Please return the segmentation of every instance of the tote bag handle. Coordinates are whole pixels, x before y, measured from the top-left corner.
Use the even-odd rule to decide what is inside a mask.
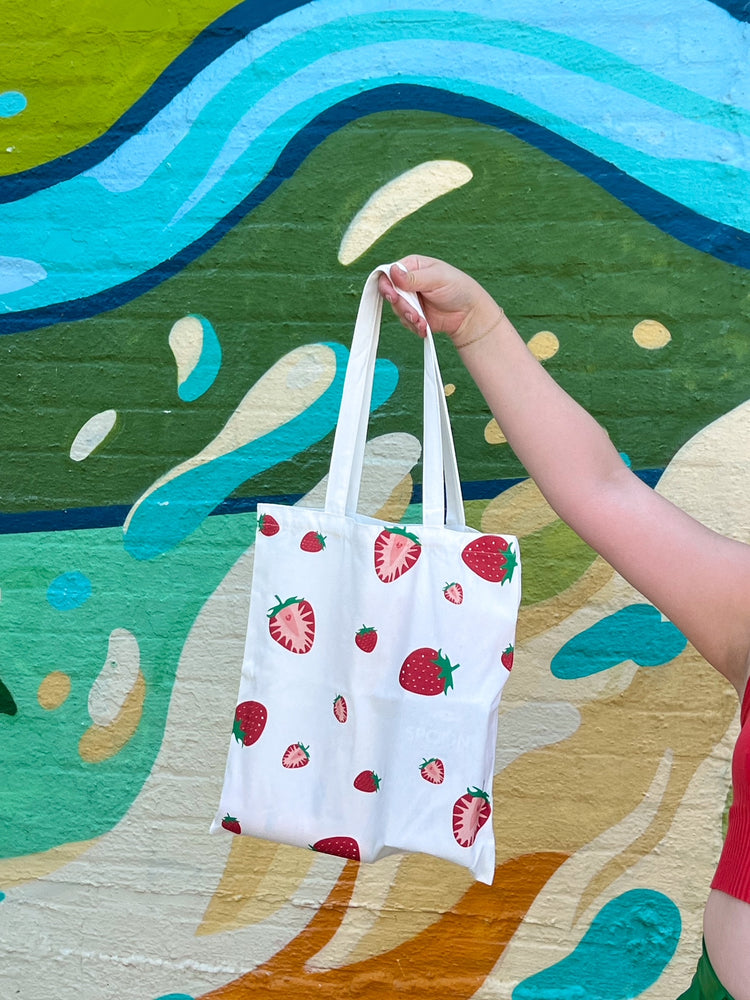
[[[356,513],[362,473],[376,357],[380,331],[383,300],[378,290],[378,280],[381,272],[389,275],[390,265],[381,265],[370,274],[364,287],[357,316],[332,452],[325,506],[326,512],[350,516]],[[423,524],[463,527],[465,522],[460,482],[447,406],[433,338],[428,325],[424,349],[423,425]],[[423,318],[424,314],[417,295],[397,290]]]

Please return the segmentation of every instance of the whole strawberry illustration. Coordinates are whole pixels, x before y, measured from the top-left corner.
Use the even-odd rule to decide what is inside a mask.
[[[451,583],[447,583],[443,589],[444,597],[451,603],[455,605],[460,605],[463,601],[463,589],[460,583],[455,582]]]
[[[319,840],[314,844],[310,845],[312,850],[323,853],[356,861],[360,861],[360,851],[359,846],[356,840],[350,837],[344,836],[326,838]]]
[[[354,788],[364,792],[378,792],[381,779],[373,770],[364,770],[357,775],[353,782]]]
[[[490,535],[482,535],[467,545],[463,550],[461,555],[464,562],[471,570],[483,579],[492,582],[504,583],[511,580],[517,564],[517,559],[512,547],[502,536]]]
[[[276,594],[277,605],[268,611],[270,636],[278,643],[291,652],[299,654],[307,653],[312,647],[315,633],[315,619],[313,609],[309,602],[302,598],[292,597],[283,602]]]
[[[325,549],[325,536],[318,532],[308,531],[303,537],[300,543],[300,547],[303,551],[312,552],[319,552]]]
[[[278,533],[280,529],[280,527],[277,521],[272,515],[266,514],[262,514],[258,519],[258,529],[264,536],[272,536]]]
[[[501,655],[501,664],[509,671],[512,669],[514,657],[514,645],[508,645]]]
[[[453,665],[447,657],[439,650],[429,647],[423,647],[411,652],[403,662],[399,676],[399,683],[406,690],[417,694],[430,696],[446,693],[453,687],[453,673],[460,665]]]
[[[334,716],[339,723],[346,723],[348,716],[348,707],[345,698],[341,695],[337,695],[334,700],[333,705],[333,712]]]
[[[355,642],[359,649],[364,652],[369,653],[373,651],[377,643],[378,635],[376,629],[372,627],[363,626],[355,635]]]
[[[374,563],[375,571],[380,580],[386,583],[393,582],[414,566],[421,553],[421,544],[417,536],[400,527],[384,528],[377,537],[374,546]]]
[[[233,726],[233,734],[236,739],[245,746],[250,746],[257,742],[264,730],[267,720],[267,710],[264,705],[256,701],[247,701],[237,704]]]
[[[288,769],[297,769],[306,766],[310,761],[309,747],[304,746],[300,741],[287,747],[281,759],[282,766]]]
[[[236,834],[241,834],[241,826],[238,820],[234,817],[228,814],[227,814],[221,822],[221,826],[225,829]]]
[[[425,759],[420,766],[421,777],[425,780],[433,784],[439,785],[444,781],[445,773],[444,765],[442,760],[438,758],[433,758],[429,759]]]
[[[488,793],[476,787],[474,788],[467,788],[467,792],[456,800],[453,807],[452,822],[453,834],[459,846],[468,848],[473,845],[479,831],[489,819],[491,812]]]

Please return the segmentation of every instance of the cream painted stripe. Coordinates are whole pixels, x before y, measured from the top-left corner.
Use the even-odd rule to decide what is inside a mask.
[[[402,220],[438,198],[464,185],[474,177],[469,167],[460,162],[448,160],[434,160],[425,162],[403,173],[377,190],[353,218],[342,239],[338,255],[339,262],[344,265],[350,265],[363,254],[386,232]]]

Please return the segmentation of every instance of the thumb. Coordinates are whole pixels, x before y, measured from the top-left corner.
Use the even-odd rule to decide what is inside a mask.
[[[403,259],[393,264],[390,269],[390,277],[392,282],[397,288],[416,293],[430,290],[439,284],[439,277],[435,272],[434,265],[439,262],[424,257],[412,256]]]

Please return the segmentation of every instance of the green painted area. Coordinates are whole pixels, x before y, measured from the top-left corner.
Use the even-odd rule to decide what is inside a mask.
[[[617,448],[629,454],[634,468],[661,467],[699,429],[750,396],[749,274],[690,249],[654,228],[586,178],[503,132],[440,114],[379,113],[345,127],[318,147],[278,191],[186,270],[133,302],[88,320],[2,339],[0,393],[3,430],[0,494],[4,511],[131,503],[163,472],[201,449],[217,434],[249,387],[282,355],[300,344],[327,340],[349,343],[360,290],[373,265],[417,250],[449,259],[478,277],[498,297],[527,340],[544,328],[558,335],[561,350],[546,364],[555,377],[605,424]],[[428,159],[458,159],[471,166],[475,179],[399,223],[349,268],[337,263],[339,243],[352,217],[376,189],[404,171]],[[443,377],[457,387],[448,400],[463,480],[485,480],[525,474],[507,445],[488,445],[483,435],[490,413],[448,343],[440,342]],[[166,339],[173,322],[191,312],[209,319],[222,345],[223,366],[210,390],[193,402],[178,399],[175,364]],[[384,325],[381,350],[402,371],[398,390],[371,422],[371,433],[420,432],[421,344],[390,317]],[[269,470],[238,489],[249,494],[304,493],[328,470],[330,436],[300,457]],[[92,458],[77,464],[67,457],[75,433],[93,413],[110,407],[120,414],[117,431]],[[671,344],[648,352],[632,341],[632,327],[643,318],[658,319],[672,332]]]
[[[171,62],[186,49],[197,34],[235,5],[231,0],[196,0],[189,4],[166,4],[145,0],[49,0],[34,5],[13,0],[0,0],[2,90],[18,90],[26,96],[29,105],[19,116],[0,123],[0,174],[11,174],[64,155],[98,137],[129,109]]]
[[[536,532],[524,537],[520,543],[523,573],[523,605],[530,605],[554,596],[573,584],[596,559],[596,553],[560,520]]]
[[[121,529],[0,536],[0,660],[2,680],[18,709],[14,715],[0,714],[0,755],[3,761],[3,793],[0,799],[0,858],[46,850],[63,843],[92,838],[112,828],[127,811],[148,777],[162,742],[168,707],[182,649],[189,631],[202,605],[254,538],[256,517],[251,514],[210,518],[179,548],[150,562],[135,561],[123,549]],[[87,709],[89,692],[107,659],[109,633],[122,627],[132,632],[140,646],[140,665],[147,687],[142,719],[134,736],[113,758],[86,764],[78,754],[79,741],[92,722]],[[60,574],[78,570],[92,582],[92,595],[82,606],[66,611],[55,610],[46,598],[49,585]],[[41,707],[37,695],[42,680],[56,670],[71,678],[71,693],[61,706],[51,711]],[[210,664],[217,683],[234,685],[242,665],[242,661]],[[199,733],[203,722],[198,718],[177,721],[186,732]]]

